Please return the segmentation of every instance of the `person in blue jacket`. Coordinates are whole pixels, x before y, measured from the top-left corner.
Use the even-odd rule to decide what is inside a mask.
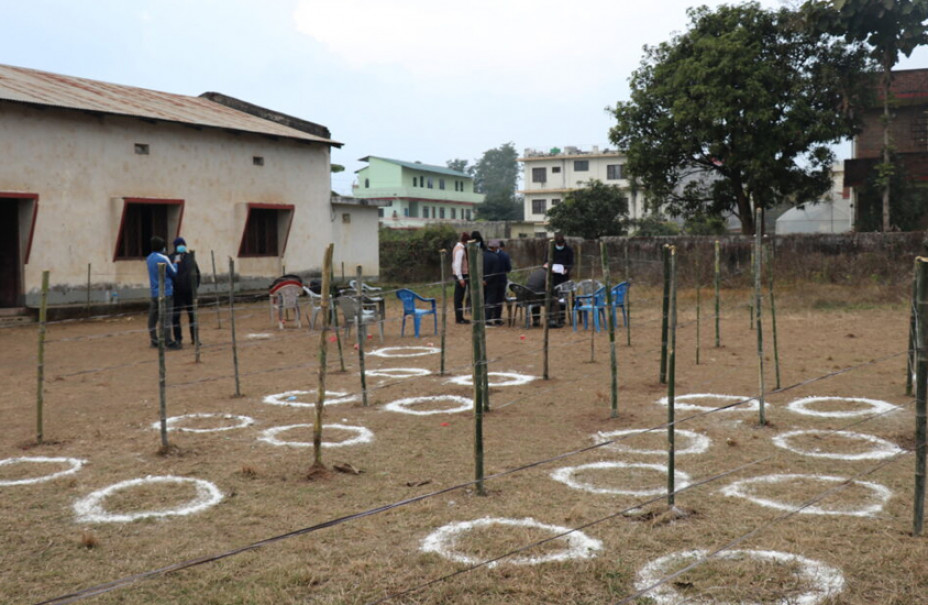
[[[161,328],[166,348],[173,350],[182,348],[181,344],[172,340],[173,283],[173,279],[177,276],[177,269],[166,254],[166,241],[159,236],[153,236],[150,241],[151,252],[146,259],[150,282],[150,297],[148,319],[148,327],[151,347],[158,347],[158,335],[156,328],[159,318],[158,300],[159,296],[159,264],[165,264],[165,280],[164,284],[165,312],[161,322]]]

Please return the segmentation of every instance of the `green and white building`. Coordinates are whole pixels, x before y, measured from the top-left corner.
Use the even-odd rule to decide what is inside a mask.
[[[414,229],[424,227],[427,223],[443,221],[471,221],[475,219],[477,206],[484,201],[484,196],[474,192],[474,179],[469,175],[444,167],[372,156],[365,156],[358,161],[367,162],[367,166],[356,171],[357,179],[353,186],[353,197],[378,201],[381,226],[400,229]]]

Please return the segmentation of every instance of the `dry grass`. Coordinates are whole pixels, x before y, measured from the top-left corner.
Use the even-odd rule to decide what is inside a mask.
[[[665,448],[664,429],[488,481],[484,498],[472,486],[277,542],[238,555],[137,583],[94,598],[93,603],[366,604],[398,592],[392,603],[467,604],[612,603],[634,593],[637,573],[646,563],[675,552],[723,547],[757,531],[736,548],[794,553],[840,569],[846,580],[845,590],[822,605],[913,605],[928,595],[925,540],[911,538],[912,456],[905,453],[898,462],[809,458],[774,446],[770,438],[783,431],[843,429],[876,435],[910,448],[914,411],[904,392],[904,361],[901,357],[768,397],[770,427],[756,428],[757,414],[742,411],[702,414],[677,410],[679,427],[711,438],[707,453],[678,456],[675,466],[696,481],[710,481],[676,495],[676,510],[657,499],[584,492],[550,479],[558,467],[605,461],[664,463],[665,455],[629,452]],[[448,384],[437,373],[439,356],[393,359],[367,357],[367,367],[427,367],[433,375],[409,379],[368,379],[370,407],[353,402],[326,407],[325,422],[368,427],[375,435],[374,443],[323,450],[324,468],[314,468],[311,448],[277,447],[257,439],[269,427],[313,423],[313,409],[265,405],[263,396],[290,390],[315,391],[317,333],[270,328],[265,303],[242,307],[237,322],[244,397],[235,398],[227,321],[222,331],[205,315],[203,363],[194,365],[191,350],[168,355],[168,414],[238,414],[255,418],[253,426],[213,433],[171,431],[171,451],[159,455],[157,372],[141,318],[50,325],[46,364],[46,444],[34,445],[34,329],[19,328],[0,331],[0,418],[0,459],[24,456],[69,456],[89,461],[79,472],[45,483],[0,487],[0,528],[6,547],[0,555],[0,583],[4,602],[34,602],[178,562],[226,552],[261,540],[467,482],[473,478],[473,420],[468,413],[415,416],[384,411],[382,405],[400,398],[444,394],[471,396],[471,388]],[[660,293],[642,287],[633,293],[633,346],[619,336],[619,418],[611,420],[607,336],[596,336],[596,362],[589,363],[589,333],[551,330],[551,381],[493,389],[484,429],[488,475],[590,446],[599,432],[660,426],[668,410],[654,402],[667,392],[658,382]],[[787,289],[777,298],[783,382],[788,385],[902,350],[909,323],[903,307],[830,287],[808,292]],[[420,550],[424,538],[442,526],[486,517],[524,519],[581,530],[603,544],[594,558],[529,565],[500,564],[462,573],[467,566]],[[725,292],[721,348],[715,349],[707,290],[703,290],[702,364],[694,365],[693,291],[681,293],[676,393],[756,394],[756,335],[748,329],[747,292]],[[738,479],[775,474],[854,476],[884,485],[894,494],[882,512],[872,517],[791,515],[720,492]],[[224,501],[197,514],[123,523],[76,523],[72,505],[77,499],[117,482],[150,475],[204,478],[220,487]],[[782,603],[806,589],[792,564],[718,558],[676,577],[676,590],[687,597],[720,602]],[[565,542],[542,528],[494,526],[459,535],[454,548],[478,559],[491,559],[539,542],[518,556],[539,557],[562,549]],[[542,375],[541,330],[499,328],[488,331],[491,370]],[[808,417],[785,410],[789,400],[817,395],[875,398],[902,406],[902,411],[870,419]],[[191,485],[169,484],[117,492],[105,500],[106,509],[123,513],[181,506],[193,496]],[[665,475],[637,469],[581,471],[576,478],[604,487],[638,489],[664,486]],[[789,484],[763,484],[751,488],[757,495],[797,505],[835,486],[799,478]],[[451,323],[447,364],[450,376],[469,372],[470,332]],[[853,483],[817,504],[840,511],[872,503],[873,494]],[[794,446],[855,453],[867,445],[821,434],[793,439]],[[398,307],[389,307],[386,346],[439,343],[437,336],[399,339]],[[348,356],[349,372],[328,374],[328,389],[358,393],[357,359]],[[0,480],[23,479],[49,471],[42,464],[0,465]],[[232,424],[222,419],[191,419],[182,426],[199,429]],[[291,429],[285,439],[312,442],[312,429]],[[854,308],[816,303],[841,299],[871,301]],[[324,432],[327,442],[353,436],[333,429]],[[250,332],[271,332],[270,340],[243,339]],[[329,348],[330,368],[338,368],[335,346]],[[416,409],[447,408],[439,401]],[[448,575],[427,588],[406,591]]]

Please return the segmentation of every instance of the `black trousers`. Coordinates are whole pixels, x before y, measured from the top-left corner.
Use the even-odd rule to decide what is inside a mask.
[[[467,286],[468,275],[464,275],[465,286],[462,286],[458,280],[455,280],[455,287],[453,296],[455,317],[456,321],[462,321],[464,318],[463,313],[465,305],[465,297]]]
[[[157,326],[159,317],[158,308],[158,297],[150,298],[148,317],[148,328],[151,344],[157,347],[158,341],[158,337]],[[165,346],[172,343],[171,332],[173,313],[173,298],[169,296],[165,296],[165,311],[164,320],[161,327],[165,343]]]
[[[496,323],[501,320],[502,311],[502,307],[505,297],[506,280],[488,280],[485,295],[486,319],[488,323]]]
[[[172,322],[174,339],[177,343],[182,341],[182,312],[186,309],[191,339],[191,342],[197,342],[197,327],[195,324],[195,320],[193,308],[193,296],[192,292],[179,292],[175,291],[173,299],[173,305]]]

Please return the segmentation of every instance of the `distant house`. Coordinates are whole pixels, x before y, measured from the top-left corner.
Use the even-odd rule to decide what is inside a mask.
[[[923,183],[928,181],[928,69],[894,71],[891,90],[893,119],[890,130],[894,151],[910,182]],[[883,102],[881,94],[877,94],[873,105],[862,112],[862,132],[854,139],[853,158],[845,161],[845,186],[853,188],[852,198],[855,215],[855,225],[859,225],[860,191],[872,174],[876,165],[882,161],[883,135]]]
[[[319,273],[326,244],[337,240],[336,262],[362,266],[366,276],[380,273],[375,223],[376,207],[331,199],[330,150],[338,144],[325,127],[215,93],[191,97],[0,65],[0,142],[4,148],[0,178],[0,306],[37,305],[43,270],[51,270],[50,304],[85,301],[89,265],[93,301],[101,302],[105,291],[118,292],[121,300],[148,297],[148,278],[144,262],[152,234],[162,235],[169,242],[181,235],[199,255],[201,267],[208,267],[214,253],[220,274],[228,271],[228,258],[234,258],[240,286],[264,288],[280,272]]]
[[[841,233],[851,231],[853,227],[850,190],[844,186],[844,171],[841,165],[834,165],[832,169],[832,188],[822,199],[815,203],[807,203],[788,209],[776,218],[775,229],[775,234],[810,233]]]
[[[357,179],[353,187],[353,196],[359,199],[376,200],[380,205],[380,225],[389,228],[415,229],[435,221],[470,221],[475,218],[478,205],[484,201],[484,196],[474,192],[474,179],[469,175],[444,167],[372,156],[366,156],[358,160],[369,164],[356,171]]]

